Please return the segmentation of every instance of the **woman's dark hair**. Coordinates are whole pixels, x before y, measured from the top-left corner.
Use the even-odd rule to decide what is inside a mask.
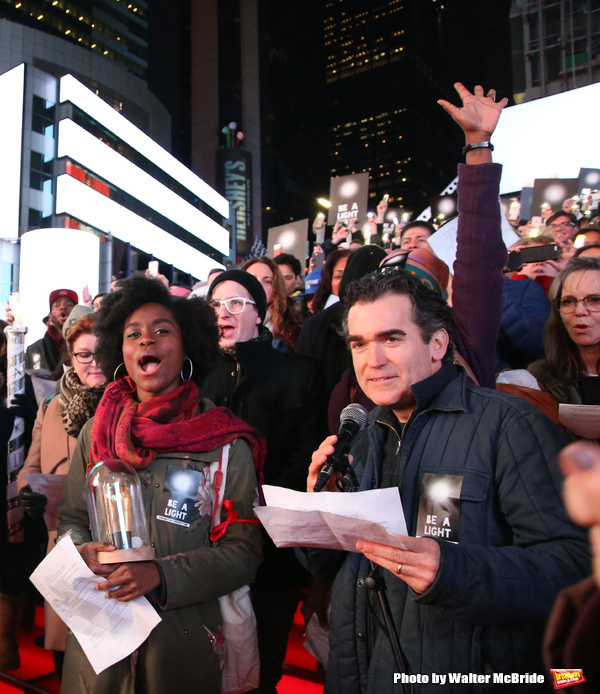
[[[159,280],[137,276],[132,276],[123,282],[119,290],[109,294],[103,299],[93,331],[99,337],[95,353],[108,382],[114,380],[114,372],[123,361],[122,350],[124,325],[129,316],[138,309],[147,304],[158,304],[171,311],[181,331],[184,354],[191,359],[193,366],[192,380],[200,385],[215,364],[218,352],[218,333],[214,311],[204,298],[185,299],[172,296],[165,285]],[[125,371],[123,366],[118,375],[124,375]]]
[[[347,257],[352,253],[349,249],[341,248],[333,251],[328,254],[323,267],[319,284],[314,296],[312,304],[313,315],[319,312],[323,309],[332,290],[332,281],[335,266],[340,259]]]
[[[545,327],[544,340],[545,353],[544,370],[563,383],[572,383],[578,381],[587,370],[576,343],[570,337],[562,319],[557,301],[561,298],[565,281],[573,273],[583,271],[600,272],[600,258],[592,257],[577,257],[570,260],[566,266],[557,276],[553,282],[549,294],[551,311]],[[600,375],[600,361],[596,368]]]
[[[342,316],[342,335],[346,341],[348,337],[348,314],[352,306],[359,303],[371,304],[387,295],[395,295],[406,296],[411,300],[414,309],[413,320],[418,328],[424,343],[429,344],[434,334],[439,330],[444,329],[450,338],[446,353],[442,361],[446,362],[452,360],[453,348],[452,336],[454,323],[451,311],[446,302],[438,293],[426,286],[423,282],[403,269],[391,268],[385,271],[378,271],[350,283],[346,289],[344,296],[344,306]]]

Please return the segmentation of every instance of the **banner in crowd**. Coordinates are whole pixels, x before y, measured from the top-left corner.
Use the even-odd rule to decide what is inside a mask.
[[[308,254],[307,245],[308,241],[309,219],[304,219],[273,227],[268,229],[267,253],[270,258],[281,253],[289,253],[295,256],[303,266]]]
[[[557,179],[536,179],[534,182],[531,207],[531,217],[540,217],[548,210],[554,212],[562,209],[568,212],[572,212],[570,201],[578,195],[578,179],[574,178]]]
[[[369,178],[369,173],[362,173],[338,177],[330,179],[330,190],[329,199],[331,203],[328,216],[328,225],[334,225],[339,221],[346,222],[355,221],[360,228],[367,217],[367,213]]]

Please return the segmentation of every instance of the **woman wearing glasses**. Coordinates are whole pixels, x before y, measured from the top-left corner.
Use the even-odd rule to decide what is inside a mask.
[[[529,370],[549,393],[560,403],[595,405],[600,403],[600,259],[592,257],[572,258],[556,278],[550,290],[551,312],[545,328],[545,358],[530,365]]]
[[[20,502],[28,515],[35,516],[43,514],[46,503],[46,496],[32,491],[24,475],[36,473],[66,475],[71,461],[79,433],[84,424],[93,416],[104,391],[105,377],[95,358],[97,338],[92,332],[96,314],[85,315],[69,328],[66,337],[70,365],[59,381],[57,394],[41,403],[33,430],[32,442],[27,458],[18,478]],[[45,648],[55,651],[55,665],[59,673],[66,641],[67,627],[46,602],[45,604]],[[48,552],[53,548],[57,532],[55,524],[48,528]]]

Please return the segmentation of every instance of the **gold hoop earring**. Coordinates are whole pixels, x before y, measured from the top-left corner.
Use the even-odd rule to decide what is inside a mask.
[[[125,362],[121,362],[116,368],[113,375],[113,380],[116,381],[117,379],[117,373],[122,366],[125,366],[124,363]]]
[[[187,356],[187,361],[189,361],[190,367],[190,371],[189,375],[186,379],[183,374],[183,365],[180,374],[181,380],[185,382],[190,380],[192,378],[193,372],[193,365],[192,360],[188,357]]]

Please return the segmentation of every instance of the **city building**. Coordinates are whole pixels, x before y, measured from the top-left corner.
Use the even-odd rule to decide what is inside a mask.
[[[514,90],[517,103],[525,102],[600,82],[600,6],[592,0],[513,0],[510,14],[512,41]]]
[[[326,55],[327,108],[329,159],[331,177],[369,171],[369,194],[373,211],[384,194],[390,194],[390,204],[417,213],[428,205],[429,196],[440,192],[454,175],[455,164],[449,155],[457,147],[454,133],[445,121],[447,115],[433,107],[438,99],[450,94],[442,60],[441,25],[443,6],[439,3],[410,0],[327,0],[324,21],[324,38]]]
[[[123,66],[129,48],[114,60],[87,45],[60,37],[39,23],[44,30],[0,19],[0,81],[3,103],[0,139],[2,226],[0,248],[0,303],[5,304],[11,290],[21,290],[25,307],[28,291],[43,296],[46,282],[55,282],[53,268],[62,273],[62,280],[53,286],[68,284],[70,272],[77,292],[87,283],[91,292],[108,290],[111,279],[122,277],[137,269],[144,270],[151,259],[159,260],[159,270],[171,281],[189,282],[204,278],[211,267],[223,264],[229,253],[228,202],[170,154],[170,115],[136,71]],[[26,262],[37,254],[20,252],[28,246],[27,233],[41,237],[32,249],[45,249],[36,286],[28,287]],[[77,257],[76,236],[96,239],[98,262],[95,267],[89,254]],[[66,246],[63,237],[67,230],[72,233]],[[97,6],[123,5],[115,0]],[[74,278],[83,267],[82,278]]]
[[[62,39],[69,43],[81,46],[120,64],[133,74],[146,80],[148,61],[147,20],[148,2],[144,0],[98,0],[92,3],[80,0],[0,0],[0,19],[6,19],[12,22],[33,28]]]

